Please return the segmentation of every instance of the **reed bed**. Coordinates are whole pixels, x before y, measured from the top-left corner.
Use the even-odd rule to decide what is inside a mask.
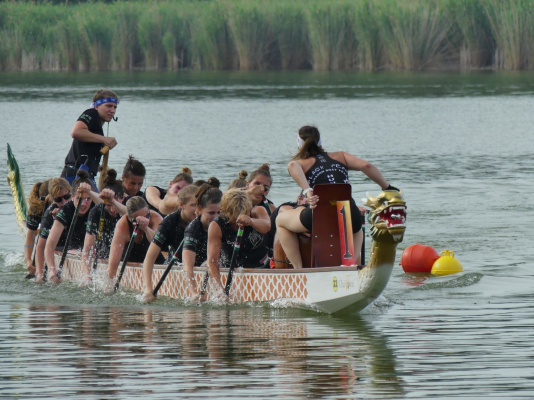
[[[534,68],[534,0],[233,0],[165,0],[156,2],[119,0],[114,2],[0,2],[0,70],[123,70],[127,69],[274,70],[312,69],[319,70],[404,70],[484,68],[521,70]]]

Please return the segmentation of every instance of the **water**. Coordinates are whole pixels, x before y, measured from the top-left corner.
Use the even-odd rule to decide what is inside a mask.
[[[250,172],[269,161],[275,178],[270,198],[277,204],[295,197],[299,191],[286,172],[287,162],[295,150],[296,132],[302,124],[314,123],[320,128],[326,150],[344,149],[375,164],[392,184],[403,189],[408,205],[408,230],[397,254],[414,242],[454,251],[464,267],[464,273],[438,278],[407,276],[398,265],[384,294],[361,314],[340,318],[292,308],[285,304],[229,306],[194,305],[163,298],[148,306],[141,305],[136,294],[125,292],[110,296],[71,284],[38,286],[23,279],[22,241],[16,227],[8,185],[0,185],[0,267],[3,279],[0,284],[0,396],[8,398],[166,398],[180,396],[202,398],[534,398],[534,352],[531,347],[534,317],[532,229],[534,206],[530,194],[534,181],[533,145],[532,140],[534,84],[533,74],[401,74],[285,73],[159,73],[41,74],[1,73],[0,78],[0,133],[3,143],[9,142],[20,165],[26,194],[33,182],[58,175],[70,144],[69,132],[78,115],[87,107],[96,88],[112,87],[121,97],[117,123],[111,123],[110,132],[120,144],[110,155],[110,165],[121,170],[128,154],[135,154],[147,167],[146,183],[164,186],[184,166],[190,166],[196,179],[216,175],[225,187],[243,167]],[[351,175],[356,200],[379,188],[361,174]]]

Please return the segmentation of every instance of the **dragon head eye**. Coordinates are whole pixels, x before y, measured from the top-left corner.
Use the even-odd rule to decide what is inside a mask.
[[[384,201],[382,205],[385,207],[389,206],[388,205],[388,201]]]

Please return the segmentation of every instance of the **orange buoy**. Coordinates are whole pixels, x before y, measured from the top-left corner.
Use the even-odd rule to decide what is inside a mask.
[[[436,250],[430,246],[416,244],[410,246],[403,251],[400,263],[405,273],[431,273],[434,262],[440,257]]]

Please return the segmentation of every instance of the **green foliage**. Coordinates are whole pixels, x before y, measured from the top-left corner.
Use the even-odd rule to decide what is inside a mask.
[[[179,0],[54,1],[39,1],[0,2],[0,70],[39,70],[177,69],[233,69],[252,70],[285,69],[352,70],[454,68],[534,69],[534,0],[233,0]]]

